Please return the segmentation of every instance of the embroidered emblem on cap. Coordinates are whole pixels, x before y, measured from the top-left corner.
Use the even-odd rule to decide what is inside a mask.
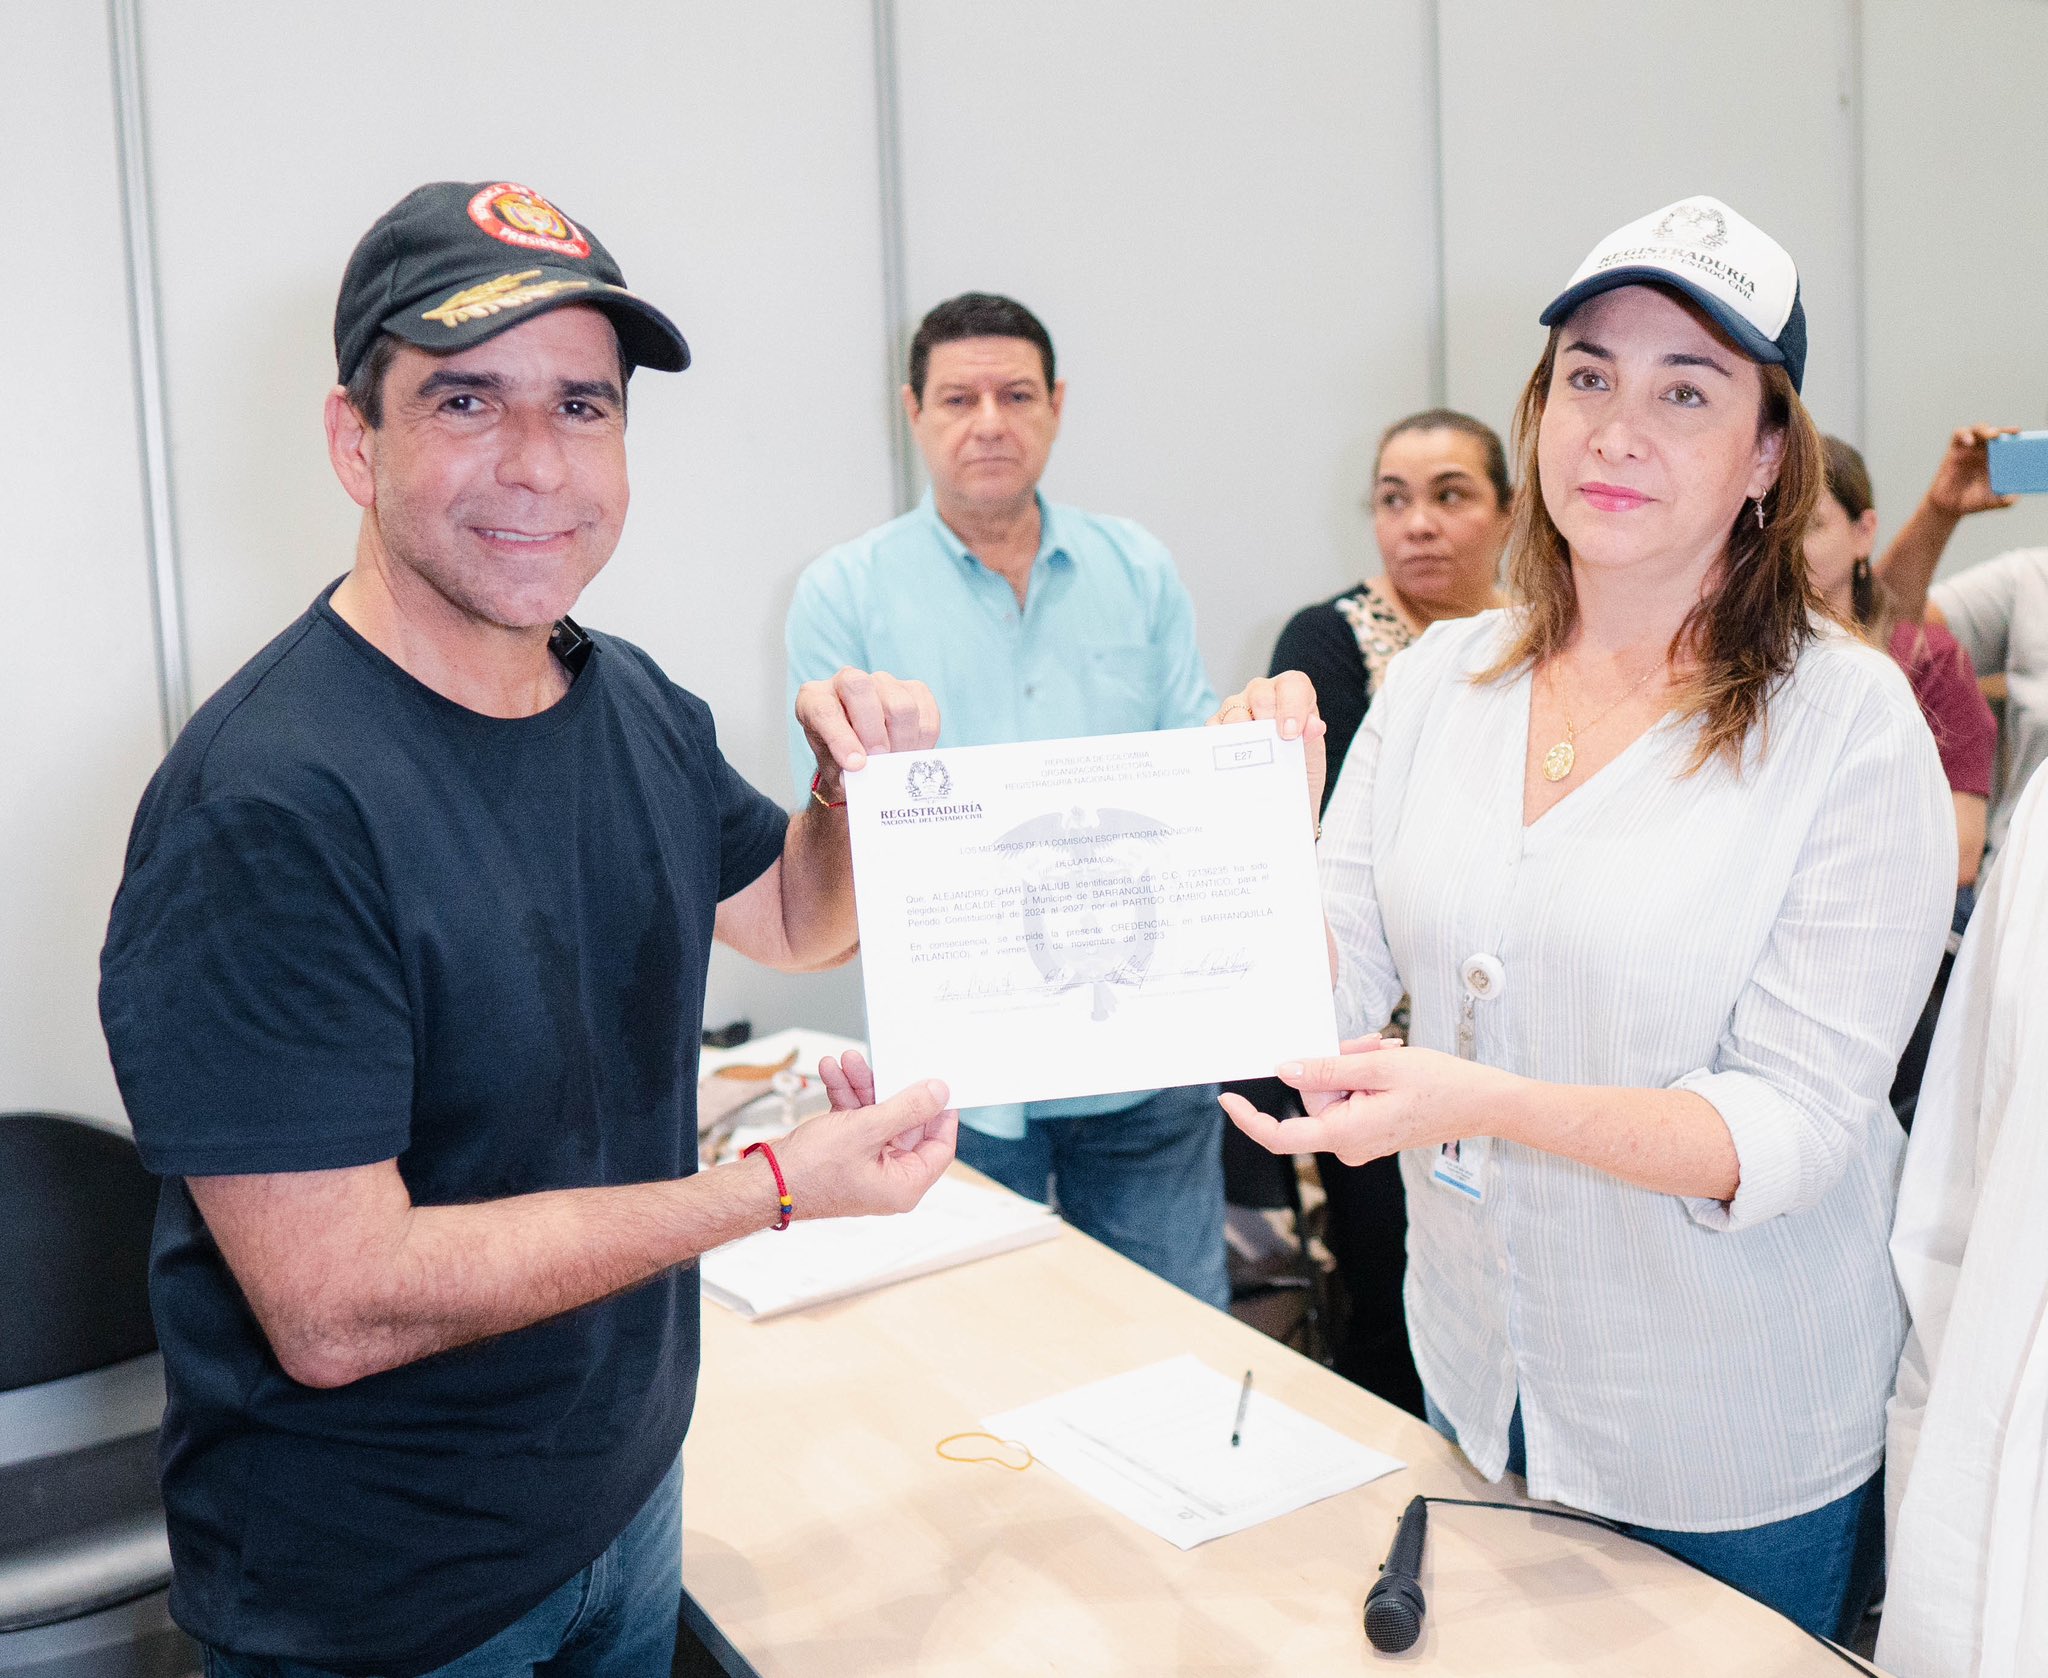
[[[1666,283],[1689,295],[1753,360],[1784,365],[1796,388],[1804,377],[1807,335],[1797,270],[1788,251],[1730,206],[1706,194],[1696,194],[1659,208],[1617,230],[1595,246],[1566,287],[1538,316],[1544,326],[1556,326],[1588,299],[1621,284]]]
[[[438,321],[450,329],[491,316],[510,308],[531,304],[570,291],[590,289],[593,282],[585,280],[550,280],[531,283],[543,270],[535,269],[505,275],[460,291],[433,308],[423,312],[422,319]]]
[[[524,249],[588,259],[591,247],[583,234],[544,197],[521,184],[500,182],[488,185],[473,196],[467,207],[469,216],[478,228],[500,241]]]
[[[1728,228],[1724,216],[1714,207],[1691,202],[1683,202],[1672,207],[1656,224],[1651,236],[1662,241],[1689,244],[1702,249],[1716,249],[1728,241]]]

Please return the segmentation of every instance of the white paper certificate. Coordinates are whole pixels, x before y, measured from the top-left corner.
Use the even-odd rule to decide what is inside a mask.
[[[1264,723],[877,756],[846,780],[872,1060],[879,1088],[890,1092],[920,1077],[944,1078],[957,1105],[974,1106],[1112,1093],[1267,1075],[1281,1059],[1335,1053],[1337,1039],[1301,745]]]

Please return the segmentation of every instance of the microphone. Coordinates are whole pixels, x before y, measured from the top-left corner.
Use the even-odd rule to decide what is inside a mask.
[[[1379,1577],[1368,1592],[1364,1609],[1364,1625],[1369,1641],[1378,1652],[1391,1654],[1406,1651],[1418,1641],[1426,1604],[1417,1580],[1426,1537],[1426,1497],[1416,1496],[1406,1505]]]

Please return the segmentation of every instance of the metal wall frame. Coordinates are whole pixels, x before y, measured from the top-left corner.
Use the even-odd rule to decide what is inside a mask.
[[[899,397],[909,329],[899,120],[899,83],[894,0],[871,0],[874,88],[876,119],[885,369],[884,388],[887,403],[894,507],[900,515],[917,501],[919,493],[912,439]]]
[[[1428,323],[1429,345],[1430,406],[1445,407],[1448,403],[1449,314],[1443,128],[1442,0],[1430,0],[1426,8],[1424,45],[1427,61],[1424,82],[1427,91],[1430,144],[1430,193],[1433,224],[1432,259],[1433,319]]]
[[[167,750],[191,713],[191,689],[171,478],[169,436],[141,60],[138,0],[108,0],[115,111],[139,450],[143,479],[146,553],[151,594],[162,732]]]
[[[1864,0],[1845,0],[1843,15],[1843,82],[1840,97],[1849,114],[1851,200],[1849,209],[1855,291],[1850,312],[1855,386],[1850,404],[1852,433],[1858,448],[1870,448],[1867,190],[1868,119],[1864,80],[1865,49]]]

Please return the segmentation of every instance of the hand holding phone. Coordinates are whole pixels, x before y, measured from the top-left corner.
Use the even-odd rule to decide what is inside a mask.
[[[2001,496],[2048,493],[2048,430],[2035,430],[1994,437],[1986,444],[1990,486],[1993,492]]]

